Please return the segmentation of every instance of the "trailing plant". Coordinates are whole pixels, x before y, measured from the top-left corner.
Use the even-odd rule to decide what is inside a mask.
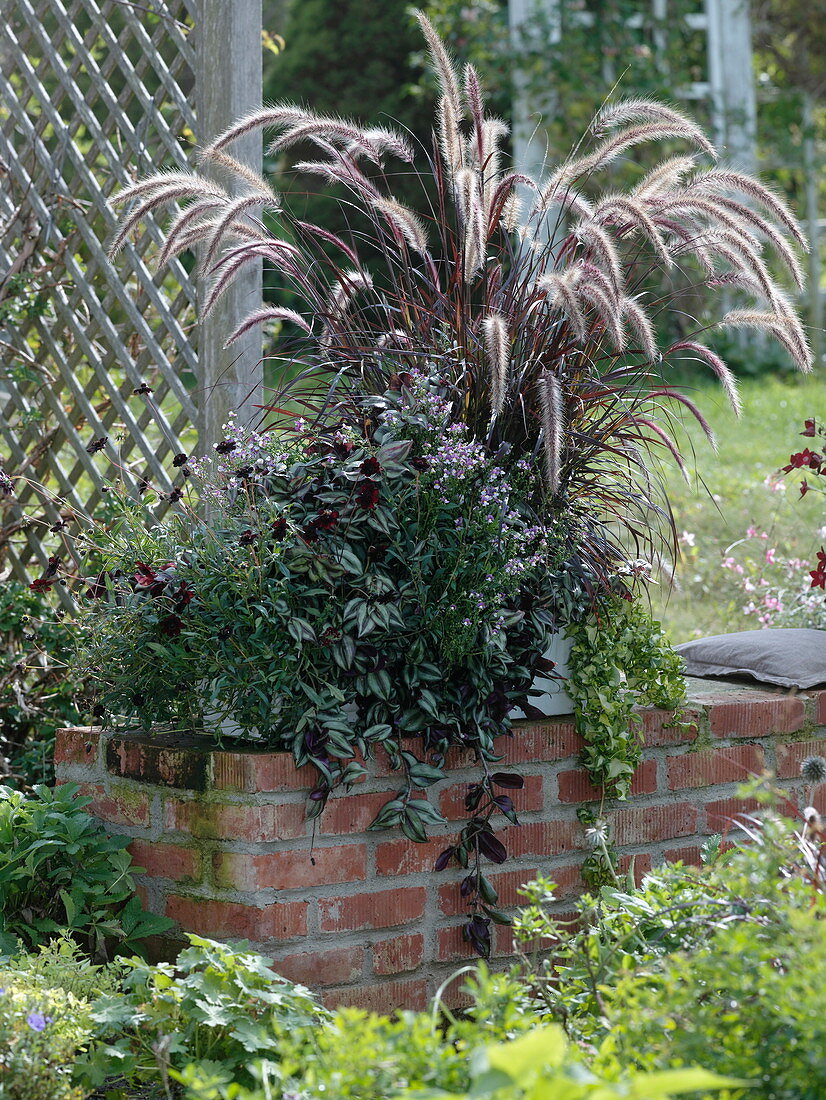
[[[626,798],[642,751],[642,720],[634,707],[641,705],[676,711],[685,703],[686,692],[681,658],[675,653],[658,623],[651,618],[639,601],[633,601],[627,593],[605,601],[589,616],[569,623],[565,630],[573,640],[569,661],[570,675],[567,686],[574,704],[576,727],[586,743],[581,758],[593,783],[605,794]]]
[[[100,822],[84,811],[92,799],[78,796],[77,784],[68,784],[52,789],[37,784],[31,798],[0,785],[0,952],[13,953],[21,942],[27,949],[45,943],[65,929],[88,953],[106,956],[113,945],[117,951],[140,951],[143,938],[169,929],[172,921],[146,913],[134,892],[132,860],[126,849],[130,839],[108,836]]]
[[[480,780],[466,800],[470,822],[439,867],[454,857],[473,869],[462,889],[474,910],[466,934],[481,950],[488,950],[488,920],[496,918],[496,894],[478,866],[483,857],[501,863],[506,853],[490,822],[494,813],[516,821],[509,790],[522,786],[521,777],[497,770],[495,738],[509,731],[513,706],[531,710],[528,693],[554,626],[553,587],[561,595],[569,585],[552,579],[562,560],[557,529],[540,524],[524,502],[531,463],[495,459],[458,423],[449,423],[449,403],[437,378],[406,373],[394,389],[364,405],[364,434],[265,436],[230,426],[214,460],[190,462],[211,510],[209,524],[189,512],[170,524],[145,527],[146,513],[125,514],[121,529],[103,531],[95,550],[104,570],[84,587],[96,594],[82,620],[80,665],[84,681],[108,719],[192,725],[202,707],[246,740],[291,751],[298,766],[311,762],[319,774],[308,805],[310,815],[321,813],[333,788],[351,784],[365,772],[360,758],[382,752],[404,782],[378,815],[373,827],[399,826],[411,840],[424,841],[430,826],[447,826],[435,805],[417,795],[445,777],[443,763],[451,745],[473,750],[481,766]],[[550,583],[552,593],[538,602],[533,593]]]
[[[777,338],[803,370],[810,369],[810,355],[800,321],[763,260],[767,245],[799,285],[803,273],[793,246],[806,243],[787,204],[758,181],[731,169],[698,165],[717,154],[698,126],[670,107],[638,98],[607,104],[588,131],[588,151],[579,150],[540,181],[506,169],[501,162],[505,123],[486,115],[479,77],[472,65],[458,73],[428,20],[419,15],[441,94],[435,120],[437,144],[420,177],[437,198],[418,212],[395,199],[384,166],[392,158],[417,171],[409,141],[387,128],[364,128],[284,103],[252,113],[220,134],[201,153],[201,172],[157,174],[122,191],[117,201],[132,204],[110,246],[114,255],[146,214],[173,202],[185,204],[169,226],[161,261],[199,244],[205,272],[214,278],[203,309],[208,312],[241,269],[267,259],[277,283],[292,292],[301,308],[257,307],[228,339],[229,344],[253,326],[285,321],[284,362],[303,364],[273,401],[274,411],[304,407],[315,427],[361,426],[364,395],[382,394],[398,370],[435,364],[449,391],[451,416],[493,455],[504,447],[538,465],[531,503],[546,515],[566,515],[568,570],[608,587],[618,566],[675,534],[652,466],[657,455],[683,462],[670,432],[674,411],[704,419],[691,400],[669,384],[669,365],[682,357],[700,359],[719,379],[737,409],[736,382],[723,361],[706,344],[702,325],[660,349],[652,318],[679,304],[646,294],[646,272],[689,268],[693,282],[749,300],[749,308],[731,308],[718,323],[724,327],[758,326]],[[245,133],[274,129],[273,155],[306,141],[319,151],[295,169],[341,185],[369,223],[371,246],[383,256],[385,275],[375,282],[361,257],[360,233],[338,235],[290,215],[278,193],[231,158],[232,143]],[[681,141],[694,151],[659,162],[629,193],[590,195],[593,179],[628,152],[650,141]]]

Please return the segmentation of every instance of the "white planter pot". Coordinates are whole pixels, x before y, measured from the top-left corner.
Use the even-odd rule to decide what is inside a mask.
[[[573,642],[563,630],[554,635],[548,648],[543,655],[546,660],[553,661],[555,665],[553,678],[543,674],[537,675],[530,689],[529,702],[545,716],[572,714],[574,709],[572,700],[565,687],[569,674],[568,661]],[[514,719],[526,717],[524,713],[518,706],[510,712],[510,717]]]

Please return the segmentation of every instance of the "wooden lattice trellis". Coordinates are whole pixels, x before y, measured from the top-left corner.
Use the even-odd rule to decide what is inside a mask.
[[[0,28],[0,230],[0,431],[2,463],[15,480],[15,494],[1,512],[6,537],[2,546],[15,575],[36,569],[47,551],[42,532],[68,513],[95,510],[102,485],[119,470],[128,486],[147,481],[162,491],[171,489],[170,451],[181,450],[180,438],[194,422],[196,410],[188,389],[197,366],[192,322],[196,288],[186,268],[178,262],[164,275],[153,275],[148,265],[161,235],[153,225],[128,247],[116,272],[106,259],[105,244],[115,220],[107,200],[117,188],[158,164],[185,164],[184,144],[195,132],[191,98],[195,60],[189,37],[194,0],[164,3],[161,14],[108,0],[5,0]],[[132,391],[145,381],[152,387],[152,408]],[[100,455],[86,452],[91,440],[109,439]]]
[[[25,0],[2,0],[0,24],[0,469],[13,479],[14,495],[0,493],[0,574],[32,578],[56,547],[51,527],[77,513],[91,514],[102,502],[101,489],[116,476],[133,492],[148,484],[165,494],[180,476],[170,457],[193,448],[202,396],[239,382],[214,404],[229,407],[247,389],[261,350],[246,349],[246,375],[220,351],[232,313],[212,320],[200,333],[194,323],[197,288],[189,258],[158,273],[154,262],[161,238],[159,225],[149,222],[111,266],[104,251],[116,220],[108,200],[122,186],[159,167],[181,167],[190,162],[196,135],[196,109],[205,134],[215,131],[260,100],[260,0]],[[133,393],[145,382],[153,390],[149,399]],[[91,455],[89,445],[106,437],[103,449]],[[221,409],[210,409],[210,415],[220,426]]]

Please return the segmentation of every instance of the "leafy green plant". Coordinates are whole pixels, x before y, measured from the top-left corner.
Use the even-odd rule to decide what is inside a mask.
[[[159,1084],[168,1090],[172,1074],[193,1065],[203,1075],[226,1074],[229,1080],[252,1083],[245,1066],[255,1058],[275,1053],[275,1026],[283,1028],[285,1033],[320,1029],[329,1016],[306,989],[276,975],[263,957],[247,950],[243,943],[230,946],[189,934],[190,947],[180,953],[174,964],[149,965],[138,959],[126,960],[122,991],[97,998],[91,1010],[96,1040],[76,1069],[76,1077],[87,1087],[98,1087],[117,1074],[130,1084]]]
[[[103,994],[114,994],[120,991],[122,967],[119,959],[104,965],[93,963],[67,930],[30,953],[18,953],[4,959],[0,956],[0,987],[11,981],[24,982],[31,985],[63,990],[79,1000],[91,1001]]]
[[[641,604],[618,595],[587,617],[571,622],[566,629],[573,642],[569,660],[570,672],[567,688],[573,700],[576,725],[586,744],[581,757],[593,783],[604,791],[625,799],[641,755],[641,720],[634,709],[637,704],[677,711],[686,700],[681,658],[673,650],[659,623],[651,619]]]
[[[365,772],[360,758],[383,750],[404,781],[373,822],[375,827],[397,826],[413,841],[425,841],[430,826],[447,827],[437,807],[418,795],[444,777],[444,760],[451,745],[475,751],[480,767],[480,780],[468,804],[469,824],[447,857],[476,867],[465,893],[474,909],[466,930],[471,941],[487,951],[489,920],[497,919],[495,890],[478,872],[483,857],[500,863],[506,853],[490,822],[495,814],[515,821],[509,788],[521,786],[521,778],[495,769],[495,738],[509,730],[512,707],[531,708],[527,696],[554,625],[553,595],[537,606],[532,588],[549,583],[557,549],[556,531],[541,524],[525,503],[522,487],[531,473],[528,462],[495,461],[460,425],[449,423],[450,404],[438,379],[407,373],[395,389],[365,405],[365,434],[337,433],[283,438],[230,429],[215,461],[192,461],[211,507],[209,524],[192,514],[145,532],[141,514],[97,540],[104,571],[87,587],[97,592],[82,620],[80,665],[87,686],[110,717],[192,724],[201,707],[210,712],[220,738],[223,721],[244,739],[292,752],[298,766],[311,761],[319,775],[307,805],[311,816],[322,812],[332,789],[351,784]]]
[[[600,1059],[631,1062],[646,1069],[680,1065],[702,1056],[703,1064],[720,1072],[749,1079],[751,1087],[741,1095],[766,1100],[815,1100],[825,1094],[826,1074],[819,1052],[826,1038],[826,948],[823,936],[824,907],[822,897],[809,908],[785,906],[781,920],[738,921],[727,927],[721,924],[705,943],[690,951],[671,954],[650,972],[621,977],[614,989],[605,989],[604,1006],[611,1033],[602,1046]]]
[[[31,983],[26,976],[2,972],[0,978],[0,1096],[13,1100],[81,1100],[84,1094],[73,1082],[73,1067],[76,1057],[92,1035],[88,1003],[63,990]]]
[[[38,784],[30,798],[0,785],[0,951],[14,953],[20,940],[27,948],[43,944],[65,929],[91,953],[105,954],[113,944],[118,951],[139,950],[143,938],[169,929],[171,921],[146,913],[134,892],[132,858],[125,850],[130,840],[107,835],[101,823],[84,811],[91,799],[79,796],[75,783],[51,789]]]

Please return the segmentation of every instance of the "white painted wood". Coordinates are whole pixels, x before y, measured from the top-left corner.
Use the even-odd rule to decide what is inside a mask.
[[[199,323],[199,450],[204,451],[223,436],[222,428],[230,411],[237,410],[239,422],[254,423],[260,416],[263,376],[261,329],[257,326],[225,351],[224,343],[243,318],[260,305],[262,292],[261,266],[250,264],[230,286],[209,316]],[[199,141],[206,142],[246,113],[262,104],[262,0],[202,0],[197,32],[197,121]],[[262,166],[262,137],[259,131],[238,140],[229,151],[242,162],[260,174]],[[209,282],[202,278],[200,292],[205,294]]]
[[[752,172],[756,171],[756,100],[752,58],[750,0],[706,0],[709,78],[716,143],[725,160],[742,170]]]
[[[824,349],[824,323],[823,292],[821,286],[820,229],[818,203],[818,191],[822,170],[818,160],[815,136],[814,107],[811,95],[804,92],[803,105],[803,126],[804,136],[803,153],[806,195],[806,227],[810,250],[808,258],[808,287],[810,338],[815,370],[822,366]]]

